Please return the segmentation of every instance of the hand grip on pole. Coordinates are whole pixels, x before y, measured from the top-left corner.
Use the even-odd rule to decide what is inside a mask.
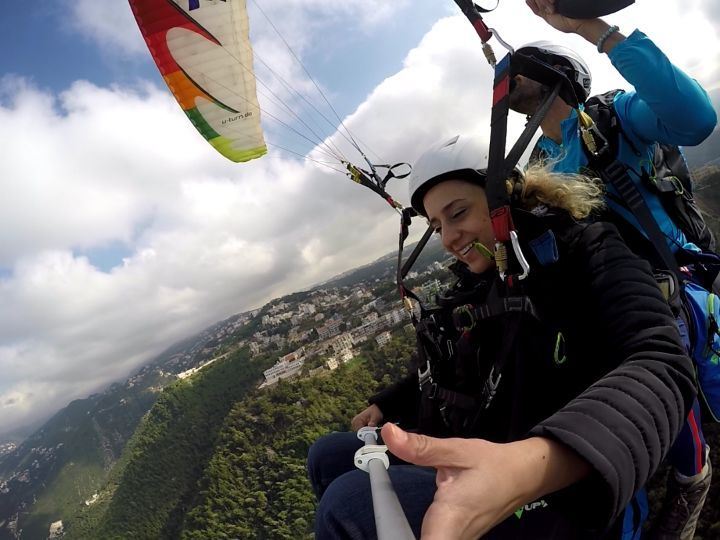
[[[357,450],[354,457],[356,467],[366,472],[369,472],[369,464],[371,460],[376,459],[380,460],[386,469],[389,467],[389,460],[386,453],[388,447],[384,445],[378,445],[366,444],[366,445]]]

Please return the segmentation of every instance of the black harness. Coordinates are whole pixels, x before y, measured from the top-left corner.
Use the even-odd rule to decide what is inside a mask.
[[[437,296],[435,307],[427,308],[421,304],[421,313],[415,324],[418,356],[418,383],[422,398],[419,414],[419,426],[425,433],[470,435],[477,429],[486,410],[490,408],[500,388],[508,367],[519,361],[520,345],[532,341],[527,332],[550,331],[530,294],[537,280],[531,279],[511,288],[492,270],[481,276],[475,276],[459,261],[450,268],[458,277],[456,284],[447,293]],[[516,211],[516,220],[521,219],[523,236],[534,239],[547,238],[555,215],[547,219]],[[548,266],[558,261],[557,246],[551,234],[552,242],[544,242],[542,248],[535,248],[531,240],[528,250],[536,267]],[[471,370],[477,373],[477,379],[467,380],[461,371],[468,362],[477,362]]]

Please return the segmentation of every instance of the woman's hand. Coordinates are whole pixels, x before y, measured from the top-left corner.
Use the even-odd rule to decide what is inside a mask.
[[[425,514],[422,529],[422,540],[475,539],[486,533],[522,506],[548,493],[559,490],[587,476],[591,470],[590,466],[569,448],[552,440],[537,437],[505,444],[499,444],[479,439],[439,439],[405,432],[393,424],[386,424],[382,430],[382,437],[389,450],[399,458],[417,465],[437,468],[437,490],[432,504]]]
[[[357,431],[361,428],[366,426],[375,427],[383,420],[384,415],[378,406],[374,404],[372,404],[354,417],[351,421],[351,428],[353,431]]]

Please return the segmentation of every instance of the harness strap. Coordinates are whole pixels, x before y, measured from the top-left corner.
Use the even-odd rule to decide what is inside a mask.
[[[469,331],[473,329],[478,322],[503,315],[509,313],[526,313],[537,319],[538,317],[534,305],[529,297],[525,296],[512,296],[503,298],[496,298],[484,304],[478,305],[466,304],[458,307],[453,310],[453,320],[458,330]]]
[[[439,387],[436,385],[435,397],[445,402],[445,404],[451,406],[469,410],[473,410],[477,405],[477,401],[474,397],[455,391]]]
[[[497,392],[506,366],[517,344],[517,338],[524,320],[528,317],[538,319],[538,315],[532,300],[527,296],[500,297],[496,286],[491,291],[486,303],[478,305],[466,304],[453,309],[453,322],[458,330],[470,331],[479,321],[506,316],[500,348],[490,369],[479,396],[473,396],[440,386],[433,376],[438,360],[453,357],[452,342],[447,342],[448,350],[444,352],[442,340],[431,334],[435,329],[433,320],[421,320],[417,328],[420,347],[421,366],[418,370],[419,385],[422,395],[422,403],[420,411],[421,420],[431,422],[434,410],[433,400],[442,403],[439,410],[446,424],[449,425],[445,413],[447,406],[478,412],[473,419],[471,426],[476,425],[483,411],[489,408]]]
[[[651,242],[666,269],[671,271],[682,281],[683,277],[678,266],[675,258],[667,244],[666,239],[657,222],[651,213],[640,191],[630,177],[625,166],[616,159],[600,170],[600,175],[603,181],[616,189],[621,198],[637,220]]]

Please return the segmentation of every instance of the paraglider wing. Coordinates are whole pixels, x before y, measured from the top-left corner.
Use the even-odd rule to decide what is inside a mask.
[[[257,99],[252,50],[249,38],[249,25],[245,0],[129,0],[138,25],[161,74],[180,105],[199,132],[223,155],[235,162],[247,161],[264,155],[267,151],[260,123],[260,110]]]

